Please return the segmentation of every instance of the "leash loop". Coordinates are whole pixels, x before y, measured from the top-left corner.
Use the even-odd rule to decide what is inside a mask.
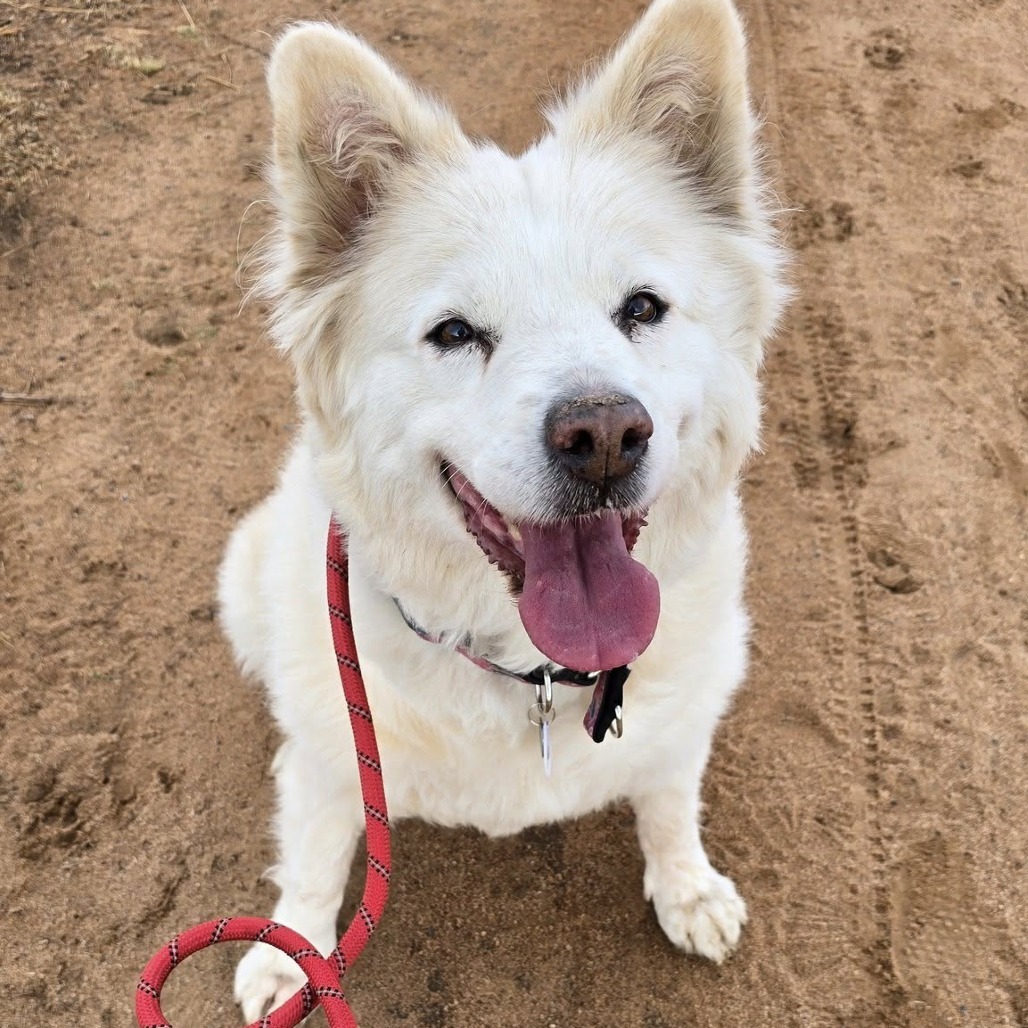
[[[170,973],[187,957],[212,945],[232,941],[261,942],[275,947],[292,959],[307,977],[307,984],[277,1009],[246,1028],[294,1028],[318,1006],[324,1010],[330,1028],[358,1028],[342,989],[342,978],[356,960],[376,928],[387,902],[391,863],[389,825],[380,758],[353,635],[348,584],[348,561],[344,537],[333,519],[329,528],[326,557],[328,606],[336,658],[353,733],[365,813],[367,844],[367,871],[363,896],[357,913],[330,957],[324,959],[305,937],[276,922],[256,917],[223,918],[196,925],[174,938],[149,960],[137,983],[135,1009],[138,1028],[173,1028],[160,1006],[161,991]]]

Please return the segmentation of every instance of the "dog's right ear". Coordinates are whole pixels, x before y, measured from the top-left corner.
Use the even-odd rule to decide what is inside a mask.
[[[407,83],[374,51],[355,36],[325,24],[299,24],[286,32],[274,48],[267,74],[274,121],[273,186],[282,228],[289,286],[313,285],[329,276],[358,236],[389,187],[391,179],[405,167],[433,155],[452,156],[470,145],[452,114]]]
[[[645,14],[607,61],[549,115],[556,134],[575,140],[607,139],[622,147],[633,134],[639,139],[653,139],[711,212],[733,219],[761,222],[754,139],[755,126],[748,99],[744,32],[732,0],[653,0]]]

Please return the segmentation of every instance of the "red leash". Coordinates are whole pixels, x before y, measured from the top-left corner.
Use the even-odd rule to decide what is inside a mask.
[[[365,887],[359,909],[333,953],[326,960],[303,936],[271,920],[249,917],[228,918],[199,924],[176,937],[150,960],[137,983],[136,1015],[139,1028],[173,1028],[161,1010],[160,993],[170,973],[184,958],[215,943],[231,941],[252,941],[272,945],[293,959],[308,978],[308,983],[282,1006],[246,1028],[294,1028],[320,1004],[331,1028],[358,1028],[342,990],[341,981],[370,938],[386,906],[391,865],[389,826],[379,754],[356,649],[351,620],[345,540],[333,520],[329,528],[326,560],[328,604],[335,653],[355,743],[365,815],[368,857]]]

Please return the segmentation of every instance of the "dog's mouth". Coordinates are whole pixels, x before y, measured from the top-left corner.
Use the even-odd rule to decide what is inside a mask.
[[[658,583],[650,571],[629,555],[645,523],[645,513],[604,509],[594,513],[541,523],[509,523],[454,466],[444,463],[442,473],[463,511],[466,526],[490,562],[506,574],[519,601],[520,618],[533,644],[553,662],[578,671],[606,670],[632,662],[647,648],[655,633],[660,607]]]

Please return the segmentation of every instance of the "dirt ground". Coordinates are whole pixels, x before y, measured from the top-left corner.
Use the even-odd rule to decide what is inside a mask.
[[[501,842],[406,822],[397,830],[395,890],[383,927],[347,984],[361,1025],[700,1028],[787,1026],[1024,1028],[1028,1023],[1028,701],[1028,516],[1028,6],[1019,0],[746,0],[757,88],[796,261],[797,302],[767,361],[766,451],[748,470],[745,491],[754,542],[749,594],[756,621],[752,675],[720,733],[706,788],[709,852],[748,898],[752,918],[739,953],[720,969],[673,952],[640,895],[641,859],[625,809]],[[266,228],[259,171],[269,134],[261,66],[272,35],[292,19],[327,16],[361,32],[423,84],[447,93],[470,128],[519,148],[538,130],[535,100],[616,39],[642,9],[638,0],[278,3],[0,0],[0,680],[0,1026],[128,1026],[136,976],[150,954],[181,928],[213,916],[271,911],[268,765],[276,740],[258,692],[240,680],[214,619],[213,574],[230,527],[270,486],[292,429],[289,371],[270,349],[256,305],[241,308],[236,263]],[[237,1025],[230,980],[239,949],[223,946],[195,958],[172,978],[165,1008],[179,1028]]]

